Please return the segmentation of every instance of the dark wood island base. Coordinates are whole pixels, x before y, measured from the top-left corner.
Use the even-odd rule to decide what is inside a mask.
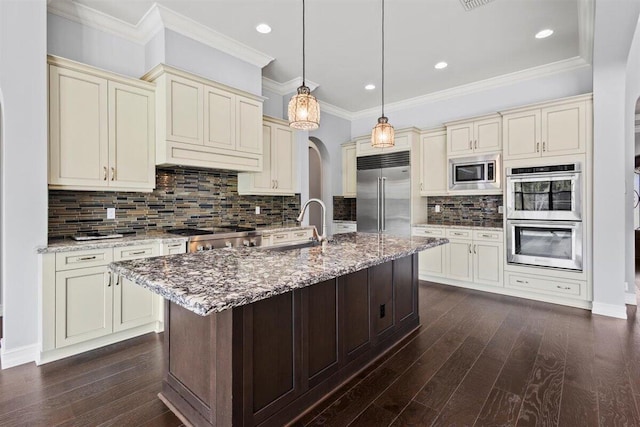
[[[186,423],[197,426],[280,426],[293,421],[419,326],[418,307],[418,254],[405,257],[253,303],[202,317],[167,300],[165,307],[165,350],[167,357],[161,400]]]

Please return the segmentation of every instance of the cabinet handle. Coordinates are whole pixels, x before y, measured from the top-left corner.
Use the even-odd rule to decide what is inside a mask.
[[[472,250],[471,246],[473,245],[469,244],[468,245],[469,254],[473,253],[472,252]]]
[[[95,254],[94,256],[81,257],[77,259],[80,261],[82,261],[95,260],[96,258]]]
[[[103,168],[103,180],[106,181],[107,179],[108,171],[107,173],[107,168],[105,165]]]
[[[472,149],[473,148],[472,143],[472,141],[469,141],[469,149]]]
[[[571,290],[571,287],[567,286],[562,286],[558,285],[556,286],[558,289],[567,290]]]
[[[477,245],[474,244],[473,247],[473,253],[476,254],[477,254],[476,249],[477,249]]]
[[[423,188],[423,184],[421,181],[420,185],[420,189],[422,192]]]
[[[481,234],[481,237],[490,238],[492,237],[492,235],[486,234]]]
[[[175,244],[171,244],[167,246],[170,248],[174,248],[179,247],[183,245],[182,243],[177,243]]]
[[[516,280],[517,283],[523,284],[527,284],[530,282],[521,280]]]
[[[272,187],[270,188],[274,189],[275,187],[275,180],[272,180]]]
[[[109,168],[111,169],[111,181],[114,181],[115,179],[115,168],[113,167]]]
[[[108,274],[107,287],[111,287],[112,273],[113,272],[109,271],[106,273]]]
[[[536,142],[536,152],[539,152],[540,145],[539,141],[537,144]]]
[[[119,275],[118,275],[115,282],[115,285],[118,286],[121,284],[121,277],[123,276]]]
[[[477,140],[475,140],[474,143],[474,148],[477,149],[478,148],[477,144]]]
[[[278,186],[278,182],[276,179],[275,183],[275,187],[277,190]]]
[[[133,252],[128,255],[139,255],[144,254],[148,251],[145,250],[140,251],[134,252]]]
[[[463,233],[458,232],[454,232],[451,234],[458,236],[462,236],[465,234]]]
[[[275,238],[278,239],[282,239],[286,236],[282,235],[276,235]]]
[[[542,151],[545,152],[546,150],[546,142],[543,141],[542,146]]]
[[[306,233],[304,232],[299,232],[294,234],[296,235],[294,236],[301,237],[306,235]]]

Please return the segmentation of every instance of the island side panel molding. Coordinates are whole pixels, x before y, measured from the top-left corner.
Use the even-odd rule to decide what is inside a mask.
[[[382,264],[372,267],[369,271],[369,275],[371,298],[370,297],[371,305],[371,323],[372,339],[376,342],[392,332],[395,325],[394,302],[394,297],[393,266],[397,265],[397,261]]]
[[[393,267],[393,273],[395,309],[395,322],[398,326],[404,321],[413,315],[417,315],[417,301],[413,296],[415,291],[414,287],[418,284],[414,282],[413,277],[418,274],[416,270],[418,266],[417,255],[396,260]]]
[[[370,307],[368,303],[370,299],[370,291],[369,287],[370,269],[358,271],[338,278],[343,288],[343,302],[341,315],[345,318],[343,331],[344,337],[344,347],[343,351],[346,363],[369,349],[371,341],[370,320]]]

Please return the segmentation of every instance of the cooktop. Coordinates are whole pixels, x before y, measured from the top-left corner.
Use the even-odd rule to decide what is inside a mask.
[[[166,231],[169,233],[187,237],[194,236],[207,235],[227,233],[240,232],[244,232],[255,231],[255,228],[251,227],[233,226],[217,226],[219,227],[205,228],[184,228],[170,229]]]

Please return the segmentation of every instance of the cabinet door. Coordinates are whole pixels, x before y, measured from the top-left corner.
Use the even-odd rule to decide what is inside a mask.
[[[444,246],[447,248],[446,258],[447,262],[447,267],[446,272],[448,277],[454,279],[466,281],[470,281],[473,279],[472,246],[472,242],[464,240],[450,240],[449,244]]]
[[[474,282],[476,283],[497,286],[503,286],[503,244],[499,243],[481,242],[475,242],[473,247],[474,257],[474,265],[473,269],[474,275]]]
[[[204,100],[204,144],[213,147],[234,150],[236,145],[236,126],[235,121],[236,109],[235,105],[236,101],[235,95],[210,86],[206,86]]]
[[[242,152],[263,154],[262,127],[263,122],[262,117],[262,102],[239,96],[236,96],[236,150]]]
[[[275,179],[272,178],[272,167],[274,154],[272,137],[274,137],[273,127],[276,126],[269,123],[265,123],[262,128],[263,134],[263,168],[261,172],[252,173],[247,175],[243,174],[248,177],[249,182],[253,181],[250,190],[264,194],[265,193],[271,193],[275,191]]]
[[[178,242],[176,243],[164,243],[162,247],[162,255],[168,255],[181,254],[186,253],[186,243],[184,242]]]
[[[501,119],[498,117],[474,122],[474,152],[478,153],[485,152],[502,151],[502,142]]]
[[[275,181],[275,188],[277,193],[294,193],[295,182],[294,178],[295,174],[295,156],[294,133],[290,128],[282,126],[274,126],[274,142],[271,147],[271,172],[272,176]]]
[[[420,276],[437,276],[444,277],[446,274],[446,251],[445,249],[446,245],[442,245],[428,249],[419,253],[419,272]]]
[[[114,289],[114,305],[113,330],[115,332],[147,324],[158,320],[158,300],[152,292],[136,284],[132,281],[120,276],[115,280]]]
[[[50,65],[49,100],[49,119],[50,123],[49,148],[49,185],[107,186],[108,160],[108,109],[107,80],[71,70]]]
[[[542,156],[549,156],[585,153],[586,147],[586,138],[587,126],[586,107],[584,101],[579,103],[560,105],[542,109]]]
[[[395,324],[393,285],[393,269],[392,262],[387,262],[369,268],[370,275],[369,279],[370,283],[371,303],[371,326],[372,334],[378,339],[386,332],[391,330]]]
[[[447,190],[447,171],[446,134],[444,131],[430,135],[426,135],[422,137],[421,146],[421,163],[420,167],[421,173],[420,194],[423,196],[438,194],[445,194]]]
[[[540,143],[541,137],[540,133],[541,123],[541,114],[539,109],[529,111],[504,115],[503,121],[504,159],[516,159],[536,157],[540,157]]]
[[[472,139],[473,141],[473,122],[466,123],[447,127],[447,133],[448,155],[452,155],[469,154],[473,152]]]
[[[171,75],[167,75],[167,139],[172,141],[192,144],[203,145],[203,98],[204,86],[198,83],[182,77]]]
[[[112,333],[112,312],[113,297],[111,275],[107,273],[106,266],[56,272],[56,287],[55,291],[56,297],[56,349],[107,335]]]
[[[154,92],[114,82],[109,82],[109,186],[125,187],[135,189],[153,189],[155,185],[155,107]]]
[[[398,259],[393,261],[393,275],[395,323],[397,327],[401,326],[403,322],[417,315],[418,299],[417,300],[418,292],[417,288],[418,280],[416,276],[417,266],[413,264],[418,261],[418,257],[414,255]]]
[[[354,359],[363,352],[370,348],[370,314],[369,295],[368,270],[364,269],[338,278],[342,302],[338,304],[341,309],[341,328],[343,339],[343,353],[347,362]]]
[[[354,143],[353,145],[343,146],[342,149],[342,169],[343,197],[348,198],[354,198],[357,194],[357,166],[356,147]]]

